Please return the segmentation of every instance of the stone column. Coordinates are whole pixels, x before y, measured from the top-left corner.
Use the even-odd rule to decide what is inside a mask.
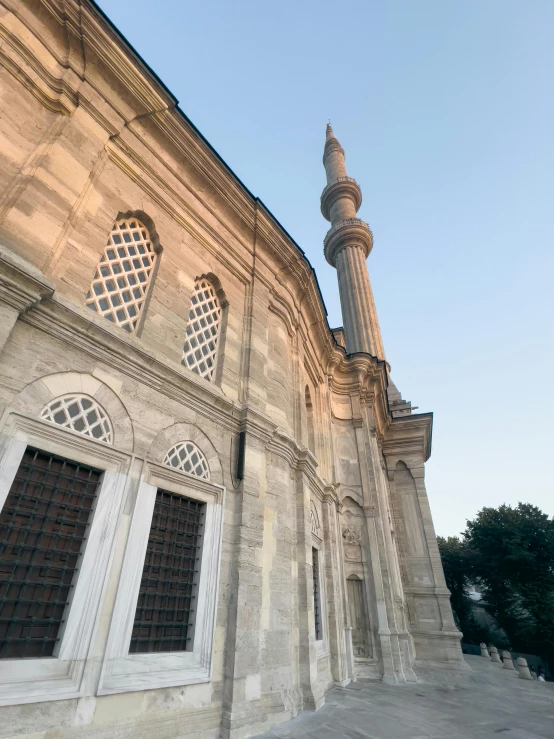
[[[361,247],[348,245],[341,249],[336,255],[336,264],[342,313],[345,333],[346,349],[348,353],[367,352],[379,358],[384,358],[384,352],[373,295],[366,263],[366,255]]]

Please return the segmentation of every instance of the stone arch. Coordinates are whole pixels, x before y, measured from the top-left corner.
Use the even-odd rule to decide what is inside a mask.
[[[359,490],[341,486],[340,491],[340,499],[343,504],[346,498],[351,498],[363,509],[364,502],[363,501],[363,493]]]
[[[313,500],[310,503],[310,511],[311,529],[311,533],[316,536],[321,538],[321,530],[319,515],[315,504]]]
[[[185,331],[181,364],[200,376],[211,382],[219,383],[222,371],[222,360],[224,349],[224,338],[226,331],[227,302],[219,280],[213,273],[206,273],[195,278],[193,289],[190,299],[189,313]]]
[[[148,230],[152,246],[156,254],[160,255],[163,251],[163,248],[160,242],[159,236],[157,232],[154,220],[143,210],[129,210],[125,212],[120,211],[115,219],[115,222],[122,220],[127,220],[131,218],[135,218],[141,222]]]
[[[365,521],[365,516],[362,505],[351,495],[355,492],[349,490],[349,494],[344,496],[342,500],[343,505],[343,509],[342,513],[345,518],[360,519],[355,521],[357,525],[361,525]]]
[[[179,442],[190,441],[197,445],[207,460],[210,472],[210,481],[216,484],[223,485],[223,476],[222,465],[217,450],[209,438],[202,430],[192,423],[183,423],[179,422],[167,427],[159,432],[153,441],[148,451],[147,456],[150,460],[158,464],[162,464],[169,449]]]
[[[73,393],[87,395],[96,400],[106,412],[112,424],[114,436],[113,447],[128,453],[133,453],[134,447],[134,431],[131,419],[123,403],[117,394],[107,385],[91,374],[74,372],[70,371],[43,376],[28,384],[19,394],[12,405],[13,410],[35,418],[39,417],[43,408],[53,400],[61,396]]]

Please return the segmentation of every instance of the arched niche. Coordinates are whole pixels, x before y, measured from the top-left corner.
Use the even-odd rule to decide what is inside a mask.
[[[351,486],[361,486],[361,480],[359,466],[359,461],[354,430],[346,427],[337,427],[336,434],[336,450],[337,458],[336,462],[337,478],[340,483]]]
[[[394,509],[395,518],[400,519],[396,522],[398,535],[403,537],[402,545],[406,554],[410,556],[424,556],[426,552],[426,545],[425,536],[415,481],[410,470],[404,461],[400,460],[395,466],[393,485],[396,499]]]
[[[181,442],[191,441],[200,449],[207,461],[210,472],[210,482],[220,485],[224,485],[222,466],[217,450],[209,438],[202,430],[192,423],[175,423],[159,432],[151,444],[147,455],[149,459],[159,464],[163,464],[168,451],[177,444]]]
[[[21,391],[12,404],[13,410],[34,418],[38,418],[44,408],[56,398],[70,394],[85,395],[94,399],[107,413],[113,428],[113,447],[128,453],[133,453],[134,447],[134,433],[132,421],[120,397],[107,385],[91,374],[74,372],[64,372],[47,375],[37,379],[30,383]]]

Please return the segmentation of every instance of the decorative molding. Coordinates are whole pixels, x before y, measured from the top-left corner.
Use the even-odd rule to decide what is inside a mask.
[[[360,544],[361,540],[360,535],[358,531],[355,527],[348,525],[342,527],[342,536],[346,544]]]
[[[20,313],[24,313],[45,298],[50,297],[54,294],[55,284],[45,278],[42,273],[4,245],[0,245],[0,300],[14,308]]]
[[[356,213],[362,204],[362,194],[359,186],[355,179],[347,176],[343,176],[336,179],[325,187],[322,193],[320,200],[321,212],[325,219],[331,221],[330,213],[331,207],[338,198],[343,197],[349,197],[353,200]]]
[[[326,260],[331,266],[335,267],[338,254],[341,249],[349,247],[356,248],[362,248],[366,259],[373,248],[373,235],[367,223],[360,219],[356,218],[349,218],[337,222],[329,229],[324,239],[324,252]]]
[[[225,488],[192,476],[185,476],[167,467],[148,463],[139,487],[113,611],[97,694],[102,695],[190,684],[210,681],[211,677],[219,578]],[[184,652],[129,654],[129,647],[157,487],[200,500],[206,504],[195,624],[192,650]]]
[[[57,656],[53,658],[0,661],[0,705],[8,705],[72,699],[83,695],[85,666],[98,622],[98,616],[106,585],[109,566],[124,495],[130,458],[107,445],[47,423],[10,413],[4,420],[0,436],[0,510],[5,501],[25,450],[28,445],[104,470],[99,489],[92,522]]]

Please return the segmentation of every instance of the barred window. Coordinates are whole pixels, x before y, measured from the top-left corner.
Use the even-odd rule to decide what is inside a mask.
[[[130,653],[192,651],[196,609],[196,593],[200,570],[201,540],[206,504],[159,488],[156,497],[144,564],[130,646]]]
[[[56,398],[44,407],[40,414],[40,418],[90,437],[110,444],[113,443],[113,429],[109,418],[103,408],[94,400],[86,395],[78,394],[70,394]]]
[[[312,546],[313,583],[314,611],[314,617],[315,637],[317,641],[323,639],[321,620],[320,584],[319,565],[319,550]]]
[[[66,619],[75,573],[79,566],[91,519],[101,473],[89,467],[28,447],[25,452],[0,515],[0,659],[52,657],[59,639],[60,629]]]
[[[95,274],[85,300],[86,306],[102,315],[107,319],[130,333],[135,330],[144,304],[156,257],[147,228],[138,219],[130,218],[116,221],[109,236],[105,250]]]
[[[210,473],[208,464],[206,458],[197,445],[190,441],[184,441],[176,444],[168,450],[163,463],[180,471],[208,480],[210,479]]]
[[[191,307],[189,313],[189,320],[186,330],[186,338],[183,349],[182,364],[208,380],[212,380],[216,364],[216,356],[220,332],[222,309],[214,288],[208,279],[204,278],[196,281],[191,301]]]

